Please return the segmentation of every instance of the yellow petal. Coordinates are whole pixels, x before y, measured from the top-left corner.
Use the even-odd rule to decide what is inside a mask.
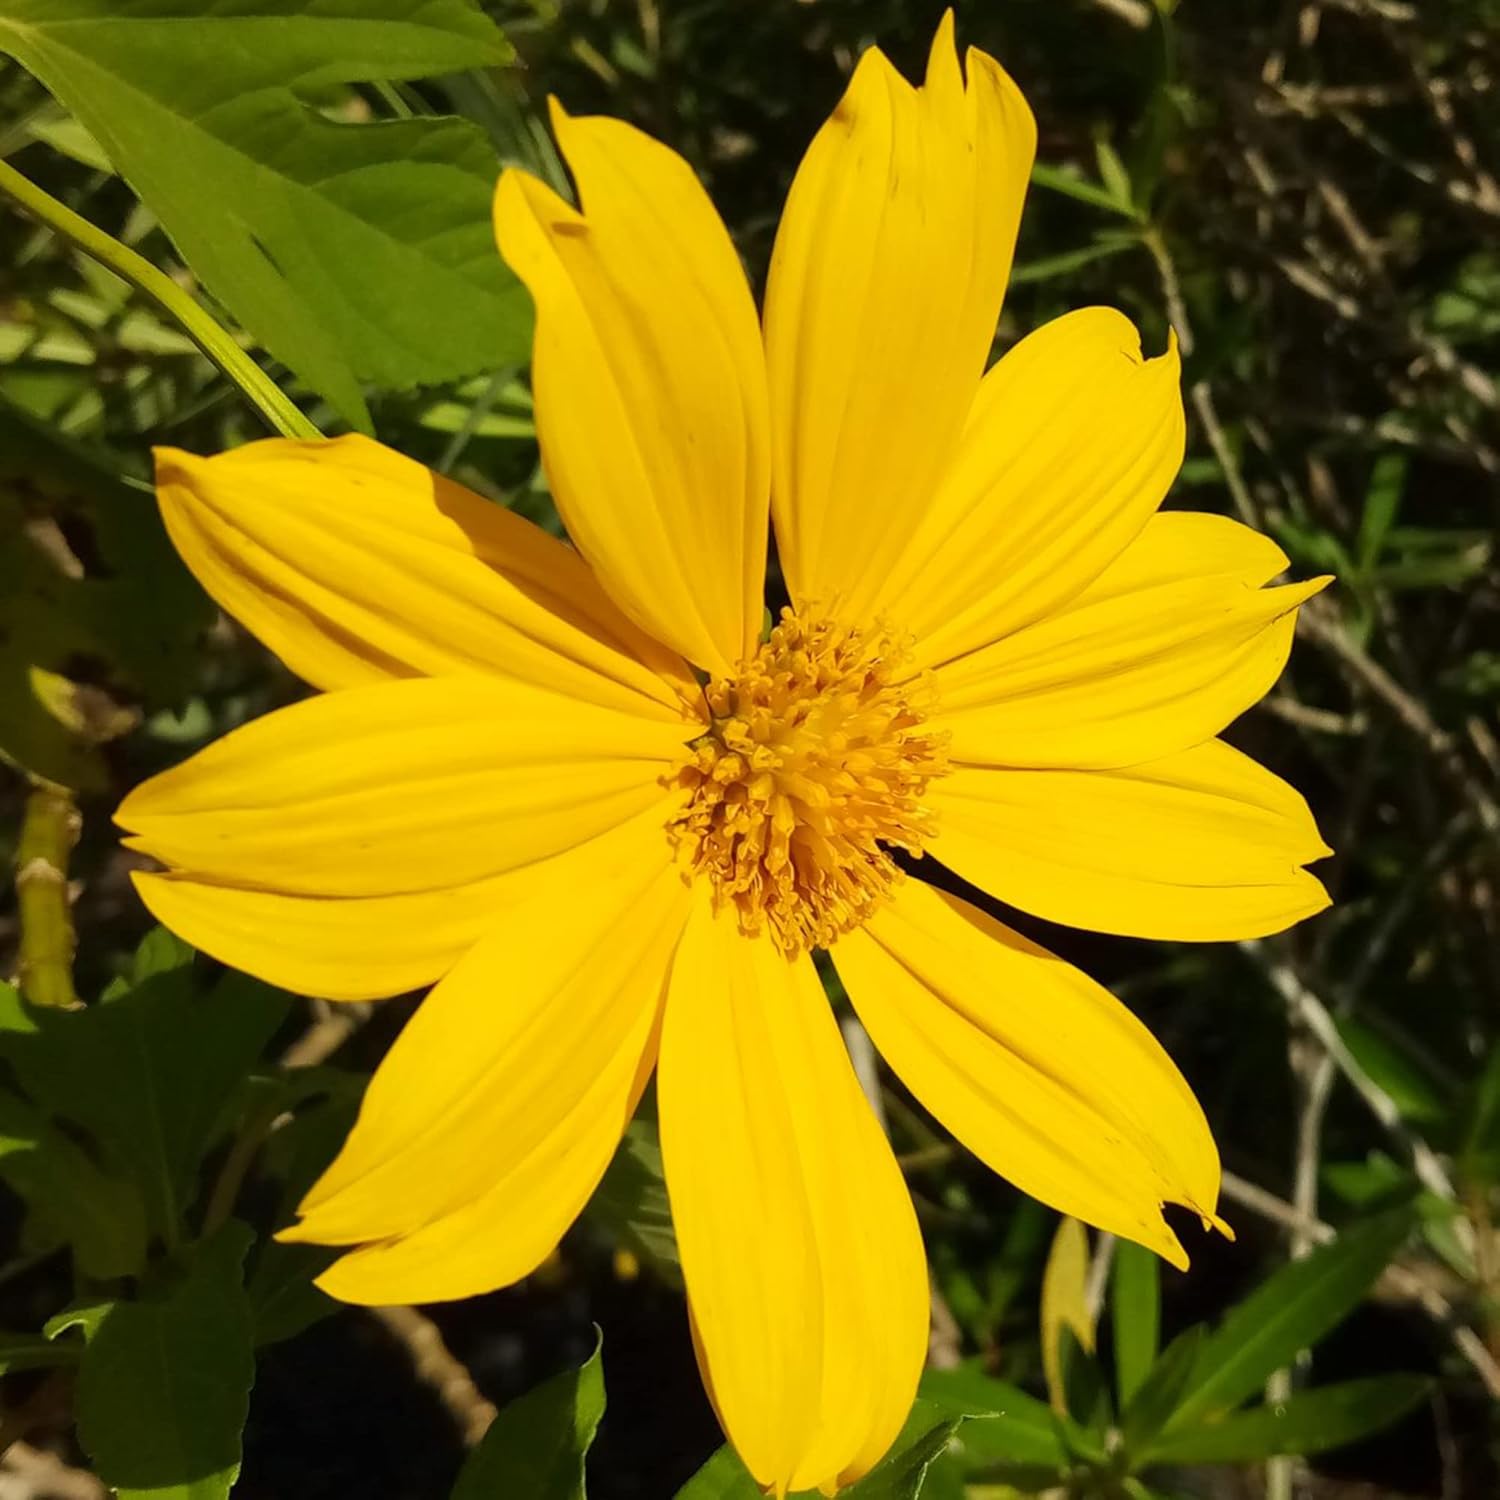
[[[165,523],[180,553],[206,590],[303,678],[324,690],[416,675],[501,671],[612,707],[669,716],[692,683],[684,664],[621,616],[575,552],[528,521],[369,439],[352,435],[321,443],[266,439],[206,460],[174,449],[157,449],[157,492]]]
[[[481,880],[445,888],[384,896],[340,897],[298,895],[199,880],[177,872],[134,872],[132,878],[146,906],[159,921],[186,941],[220,961],[295,992],[333,1000],[374,1000],[424,987],[441,978],[488,933],[505,910],[550,888],[566,898],[581,872],[588,878],[633,864],[660,848],[666,811],[658,806],[560,855]]]
[[[291,895],[199,881],[173,873],[133,873],[134,885],[151,914],[172,932],[218,960],[293,992],[334,1000],[370,1000],[416,989],[436,981],[490,929],[511,885],[530,876],[530,870],[452,888],[380,897],[336,898]]]
[[[280,1236],[289,1240],[370,1247],[336,1264],[322,1284],[335,1295],[357,1301],[427,1301],[488,1291],[524,1276],[549,1253],[594,1189],[622,1135],[652,1067],[668,966],[686,911],[689,893],[659,852],[642,868],[603,879],[581,868],[571,900],[548,894],[516,905],[423,1002],[376,1071],[346,1146],[300,1205],[301,1222]]]
[[[533,364],[538,432],[547,475],[571,537],[620,607],[641,626],[705,669],[719,675],[752,650],[760,632],[767,525],[769,449],[764,366],[753,301],[731,241],[691,168],[672,151],[622,122],[600,118],[572,118],[553,103],[553,128],[578,184],[582,213],[537,180],[513,168],[502,175],[495,200],[496,233],[505,259],[530,290],[538,309]]]
[[[937,669],[941,725],[952,732],[951,758],[972,764],[1047,767],[1116,767],[1158,758],[1209,740],[1268,690],[1284,667],[1293,636],[1296,606],[1331,582],[1328,577],[1272,588],[1259,587],[1287,565],[1277,545],[1233,521],[1212,515],[1169,513],[1154,516],[1133,543],[1090,585],[1057,612],[994,643]]]
[[[794,602],[819,601],[859,619],[921,518],[952,456],[987,359],[1001,304],[1035,145],[1035,123],[1019,90],[993,59],[971,48],[961,76],[949,13],[937,29],[924,86],[914,90],[874,47],[863,55],[841,103],[813,141],[793,183],[776,242],[767,286],[765,324],[774,438],[773,505],[780,555]]]
[[[1093,930],[1156,939],[1211,941],[1243,939],[1280,931],[1330,904],[1320,882],[1300,866],[1329,854],[1303,798],[1288,784],[1222,741],[1213,741],[1142,765],[1112,770],[1026,769],[958,766],[928,790],[941,830],[930,851],[961,876],[1012,905],[1047,919]]]
[[[1068,1394],[1066,1386],[1064,1333],[1070,1334],[1080,1350],[1091,1355],[1095,1347],[1095,1313],[1090,1304],[1088,1285],[1090,1277],[1090,1251],[1086,1229],[1078,1220],[1065,1216],[1059,1222],[1043,1273],[1039,1313],[1043,1366],[1050,1406],[1062,1416],[1068,1414]]]
[[[914,536],[883,582],[874,607],[917,637],[920,664],[935,665],[986,644],[1042,617],[1081,591],[1128,545],[1156,510],[1181,465],[1185,430],[1175,341],[1161,357],[1143,360],[1138,333],[1126,317],[1108,308],[1089,308],[1058,318],[1020,342],[985,375],[954,460]]]
[[[837,969],[874,1042],[917,1098],[984,1162],[1029,1194],[1071,1216],[1146,1245],[1181,1267],[1187,1258],[1160,1210],[1165,1201],[1183,1204],[1210,1219],[1220,1187],[1218,1155],[1200,1108],[1172,1061],[1128,1010],[1083,974],[967,904],[913,879],[863,928],[840,939],[833,953]]]
[[[727,1434],[756,1480],[777,1494],[850,1482],[880,1459],[908,1413],[925,1353],[929,1309],[924,1257],[911,1203],[887,1142],[863,1097],[810,958],[787,961],[767,940],[742,938],[730,918],[714,918],[704,901],[690,918],[671,972],[658,1078],[660,1128],[669,1195],[705,1381]]]
[[[134,836],[125,842],[200,880],[313,896],[378,896],[451,889],[533,863],[584,842],[665,800],[662,778],[693,731],[682,724],[615,712],[519,682],[478,676],[390,681],[318,696],[253,721],[134,790],[117,810],[116,820]]]

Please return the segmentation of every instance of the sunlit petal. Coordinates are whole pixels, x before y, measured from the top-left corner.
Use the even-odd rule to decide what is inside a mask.
[[[1058,318],[1020,342],[985,375],[954,459],[912,538],[884,579],[874,606],[917,638],[917,658],[924,666],[946,661],[1036,621],[1081,591],[1131,542],[1162,501],[1181,463],[1185,435],[1176,345],[1154,359],[1142,359],[1139,335],[1126,317],[1108,308],[1089,308]]]
[[[683,663],[628,621],[606,597],[577,553],[526,520],[380,444],[352,434],[326,443],[266,439],[205,460],[174,449],[157,449],[157,492],[165,523],[180,553],[208,592],[302,677],[324,690],[410,676],[499,671],[608,706],[671,717],[692,680]]]
[[[1133,543],[1081,593],[1054,614],[937,669],[942,724],[952,732],[951,758],[964,763],[1026,767],[1119,767],[1169,755],[1209,740],[1267,691],[1281,672],[1290,650],[1297,606],[1331,581],[1325,577],[1277,587],[1260,587],[1287,565],[1285,555],[1268,539],[1224,517],[1167,512],[1153,517]]]
[[[674,963],[662,1039],[658,1091],[662,1144],[672,1210],[705,1378],[726,1431],[755,1478],[778,1494],[850,1481],[878,1461],[909,1411],[925,1351],[928,1308],[923,1252],[911,1204],[887,1143],[861,1093],[810,958],[787,961],[765,940],[744,940],[728,917],[712,917],[704,901],[691,918]]]
[[[620,607],[644,628],[705,669],[721,672],[751,650],[760,632],[767,525],[769,450],[764,364],[752,297],[731,241],[691,168],[675,153],[625,123],[601,118],[572,118],[554,104],[553,127],[578,184],[581,212],[523,171],[506,170],[496,194],[495,217],[501,252],[532,293],[538,309],[533,368],[538,432],[550,485],[572,538]]]
[[[624,875],[598,877],[575,855],[575,899],[563,904],[552,894],[516,905],[424,1001],[377,1071],[345,1148],[300,1206],[301,1221],[282,1238],[366,1247],[336,1263],[323,1282],[333,1294],[352,1301],[426,1301],[474,1294],[517,1280],[548,1254],[591,1194],[621,1137],[653,1064],[667,969],[689,900],[681,881],[667,869],[658,844],[655,858]]]
[[[942,828],[930,851],[956,872],[1003,901],[1045,918],[1099,931],[1159,939],[1234,940],[1280,931],[1329,905],[1327,893],[1303,865],[1328,854],[1304,799],[1284,781],[1219,740],[1160,759],[1115,770],[1028,769],[959,766],[931,787],[928,797]]]
[[[910,879],[889,907],[835,946],[834,962],[874,1042],[914,1094],[977,1156],[1024,1191],[1066,1213],[1146,1245],[1181,1267],[1187,1258],[1160,1210],[1164,1202],[1182,1203],[1206,1217],[1213,1216],[1219,1188],[1219,1159],[1204,1117],[1185,1081],[1160,1046],[1124,1006],[1078,971],[957,898]]]
[[[318,897],[377,896],[451,889],[547,858],[612,828],[665,799],[661,781],[693,731],[682,724],[609,710],[523,683],[478,676],[406,679],[325,694],[255,720],[133,791],[116,812],[132,846],[197,879]]]
[[[794,602],[816,601],[860,618],[919,522],[957,445],[994,336],[1035,145],[1035,124],[1020,91],[992,58],[970,48],[961,73],[949,14],[938,27],[923,87],[911,87],[875,47],[864,53],[844,97],[808,150],[791,190],[776,242],[766,293],[765,326],[775,449],[773,502],[779,550]]]

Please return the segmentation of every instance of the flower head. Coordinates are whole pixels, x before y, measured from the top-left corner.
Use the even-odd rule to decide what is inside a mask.
[[[360,1000],[435,985],[378,1070],[347,1146],[304,1202],[291,1237],[348,1248],[321,1282],[335,1297],[375,1303],[460,1297],[518,1280],[544,1259],[592,1193],[653,1071],[669,1190],[702,1370],[725,1427],[756,1478],[775,1493],[847,1483],[877,1462],[907,1414],[925,1352],[928,1297],[921,1238],[899,1170],[852,1071],[810,954],[826,948],[865,1027],[916,1096],[983,1160],[1039,1199],[1186,1264],[1164,1202],[1217,1222],[1218,1154],[1189,1087],[1143,1026],[1099,986],[945,887],[944,869],[1037,916],[1107,932],[1170,939],[1235,939],[1279,930],[1327,904],[1304,864],[1327,853],[1298,794],[1215,736],[1268,689],[1286,661],[1296,607],[1325,581],[1265,587],[1287,564],[1275,544],[1226,518],[1158,511],[1183,455],[1176,347],[1150,360],[1121,314],[1092,307],[1038,329],[986,371],[1035,141],[1029,109],[996,62],[971,50],[962,69],[945,19],[920,89],[870,50],[800,168],[776,242],[761,327],[732,244],[687,164],[626,124],[553,114],[582,206],[511,170],[496,191],[497,237],[538,307],[533,378],[542,457],[573,547],[367,439],[260,443],[207,460],[162,451],[158,493],[173,539],[206,588],[322,694],[249,724],[130,794],[118,820],[165,869],[136,877],[156,916],[213,955],[297,991]],[[768,512],[792,604],[761,638]]]

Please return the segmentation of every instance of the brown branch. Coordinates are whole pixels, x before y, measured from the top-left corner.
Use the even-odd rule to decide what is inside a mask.
[[[449,1350],[438,1327],[429,1317],[412,1307],[394,1306],[368,1309],[406,1352],[418,1379],[432,1390],[457,1425],[467,1445],[472,1446],[482,1438],[497,1414],[497,1408],[479,1391],[466,1367]]]

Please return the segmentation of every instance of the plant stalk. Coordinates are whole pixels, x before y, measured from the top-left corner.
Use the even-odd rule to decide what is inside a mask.
[[[257,408],[270,427],[285,438],[316,439],[322,434],[235,340],[188,292],[155,266],[51,196],[5,161],[0,159],[0,192],[49,228],[146,295],[179,324],[201,349]]]
[[[68,859],[80,833],[81,819],[71,794],[60,786],[38,781],[27,797],[18,847],[15,883],[19,911],[20,987],[26,999],[37,1006],[73,1008],[80,1003],[73,986],[72,969],[75,941],[68,887]]]

